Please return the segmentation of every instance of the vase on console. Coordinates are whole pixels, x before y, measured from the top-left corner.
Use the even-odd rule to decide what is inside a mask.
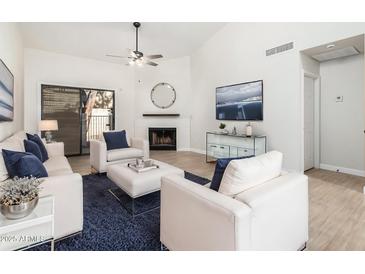
[[[246,127],[246,135],[247,137],[251,137],[252,135],[252,127],[250,123],[250,121]]]

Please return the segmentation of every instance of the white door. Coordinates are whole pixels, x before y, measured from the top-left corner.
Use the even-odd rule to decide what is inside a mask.
[[[314,111],[314,79],[309,77],[304,77],[304,170],[307,170],[313,168],[315,164],[314,163],[314,116],[315,118]]]

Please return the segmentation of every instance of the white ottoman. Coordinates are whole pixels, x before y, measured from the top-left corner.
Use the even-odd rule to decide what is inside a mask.
[[[161,184],[161,177],[170,174],[176,174],[180,175],[184,178],[184,172],[183,170],[168,164],[155,160],[152,161],[160,168],[150,170],[145,172],[139,173],[131,169],[125,164],[117,164],[111,165],[107,167],[107,177],[111,180],[117,185],[132,198],[137,198],[150,193],[160,190]]]

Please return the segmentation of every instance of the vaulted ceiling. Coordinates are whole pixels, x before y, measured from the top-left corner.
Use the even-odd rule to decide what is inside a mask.
[[[124,61],[120,59],[115,59],[104,56],[108,54],[127,55],[127,48],[135,49],[135,30],[132,23],[21,23],[25,47],[38,49],[77,56],[118,63],[123,63]],[[212,36],[216,32],[226,24],[224,23],[142,23],[140,30],[140,49],[146,54],[152,54],[161,53],[167,59],[190,55],[196,49]]]

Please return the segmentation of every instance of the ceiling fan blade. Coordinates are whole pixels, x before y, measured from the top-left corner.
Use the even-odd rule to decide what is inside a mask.
[[[163,55],[159,54],[154,54],[156,55],[147,55],[146,57],[149,59],[156,59],[163,58]]]
[[[150,61],[146,61],[145,64],[153,66],[158,66],[158,64],[154,62]]]
[[[129,58],[131,57],[117,55],[107,54],[106,55],[107,57],[122,58]]]

